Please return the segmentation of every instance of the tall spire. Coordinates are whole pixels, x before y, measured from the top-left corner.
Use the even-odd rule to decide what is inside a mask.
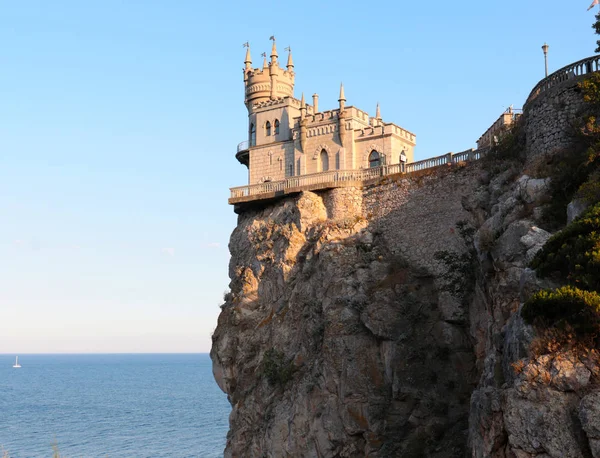
[[[245,62],[245,67],[247,70],[252,68],[252,63],[250,51],[250,47],[249,42],[247,42],[243,44],[245,45],[243,46],[247,48],[244,64]]]
[[[304,94],[303,92],[301,96],[300,107],[300,111],[301,119],[304,119],[306,112],[306,106]]]
[[[377,103],[376,112],[376,116],[375,116],[377,120],[381,120],[380,106],[378,101]]]
[[[338,101],[339,101],[340,110],[343,110],[345,106],[346,99],[345,97],[343,83],[341,83],[340,88],[340,92]]]
[[[271,53],[270,58],[271,56],[271,63],[275,63],[277,60],[278,56],[276,48],[276,45],[275,36],[271,36],[270,38],[273,42]]]
[[[287,63],[286,68],[287,66],[288,71],[291,71],[292,70],[294,66],[293,62],[292,55],[291,47],[288,46],[288,47],[284,49],[288,50],[288,56]]]
[[[263,68],[268,68],[268,64],[266,54],[266,52],[264,52],[263,54],[262,52],[263,62]]]

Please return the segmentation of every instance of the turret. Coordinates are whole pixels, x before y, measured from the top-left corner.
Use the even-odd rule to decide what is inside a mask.
[[[379,121],[381,121],[382,117],[381,119],[380,106],[378,101],[377,103],[376,110],[376,114],[375,118]]]
[[[339,100],[338,98],[340,112],[344,111],[346,99],[345,97],[343,83],[341,83],[340,88]]]
[[[307,136],[307,128],[306,109],[306,105],[305,101],[304,94],[302,93],[300,105],[300,150],[305,153],[305,148]]]
[[[288,72],[293,72],[294,65],[293,63],[291,47],[287,47],[286,49],[288,50],[288,56],[286,68],[287,68]]]
[[[271,64],[272,66],[277,64],[278,54],[276,48],[276,43],[274,35],[269,38],[273,41],[271,53],[270,57],[271,59]]]
[[[246,56],[244,62],[244,67],[243,71],[244,75],[244,81],[246,82],[248,78],[248,73],[251,72],[252,68],[252,64],[250,52],[250,46],[248,42],[247,42],[243,44],[245,45],[243,46],[247,48],[246,52]]]
[[[345,119],[346,114],[344,110],[346,101],[344,91],[343,82],[340,86],[339,103],[338,126],[338,134],[340,145],[344,148],[344,137],[346,132],[346,128]]]
[[[291,51],[288,57],[287,70],[279,67],[278,60],[278,55],[274,35],[270,38],[273,41],[270,58],[270,62],[268,62],[266,53],[263,53],[263,64],[262,68],[252,68],[249,45],[247,42],[244,47],[247,47],[244,72],[245,92],[245,104],[251,114],[255,104],[287,97],[293,97],[295,74],[293,70],[294,66],[291,56]]]

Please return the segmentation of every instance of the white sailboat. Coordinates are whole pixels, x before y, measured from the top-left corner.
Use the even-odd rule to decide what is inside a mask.
[[[21,368],[21,366],[18,362],[18,356],[16,356],[16,360],[14,366],[13,364],[13,368]]]

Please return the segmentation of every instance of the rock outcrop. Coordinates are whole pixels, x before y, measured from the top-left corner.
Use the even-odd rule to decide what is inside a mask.
[[[524,176],[519,168],[509,168],[494,177],[473,164],[465,168],[455,167],[418,177],[390,179],[365,187],[303,193],[258,209],[242,212],[231,238],[230,288],[213,339],[214,376],[233,406],[225,456],[404,457],[580,457],[599,456],[600,438],[596,404],[598,354],[583,355],[566,352],[531,354],[535,333],[520,317],[519,306],[536,290],[554,286],[547,280],[541,280],[526,266],[551,235],[539,226],[539,210],[547,201],[548,180]],[[469,260],[452,266],[441,262],[440,252],[455,260]],[[456,226],[474,230],[472,246]]]
[[[423,176],[410,182],[401,177],[363,190],[333,190],[319,194],[306,192],[264,208],[242,213],[229,245],[232,255],[230,266],[231,288],[214,334],[212,354],[215,377],[233,406],[225,456],[305,456],[326,457],[381,456],[461,456],[466,453],[469,400],[477,379],[467,303],[444,290],[440,276],[445,271],[433,253],[446,248],[462,254],[468,250],[455,229],[456,221],[470,217],[460,202],[466,185],[477,181],[478,170],[452,169],[439,176]],[[340,192],[361,195],[360,204],[333,215]]]

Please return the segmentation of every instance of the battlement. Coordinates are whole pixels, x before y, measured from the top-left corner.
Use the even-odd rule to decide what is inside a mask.
[[[285,96],[273,100],[269,100],[258,102],[253,104],[252,107],[255,112],[266,109],[278,108],[279,107],[290,106],[299,109],[301,106],[301,101],[291,96]],[[305,105],[308,114],[313,114],[313,107],[309,105]]]

